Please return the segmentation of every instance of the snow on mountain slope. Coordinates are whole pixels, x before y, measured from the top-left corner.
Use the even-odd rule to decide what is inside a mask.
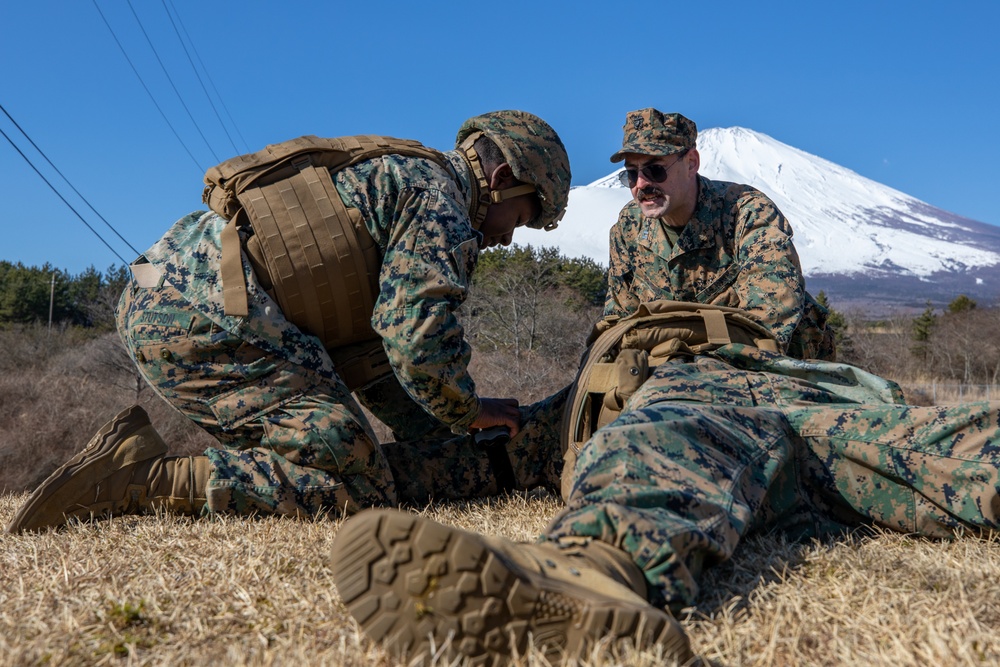
[[[773,199],[792,224],[805,275],[868,276],[904,276],[924,279],[933,275],[961,273],[975,268],[1000,266],[1000,228],[953,215],[826,160],[787,145],[759,132],[737,127],[708,129],[699,134],[700,173],[708,178],[745,183],[758,188]],[[557,247],[569,257],[587,256],[606,266],[608,259],[608,234],[621,208],[632,196],[617,180],[617,169],[606,177],[571,190],[567,214],[557,230],[548,233],[534,230],[518,231],[516,242]]]

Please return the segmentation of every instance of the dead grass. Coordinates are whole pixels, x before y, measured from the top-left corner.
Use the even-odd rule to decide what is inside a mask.
[[[994,385],[972,385],[953,383],[936,383],[929,382],[917,384],[905,384],[901,385],[907,403],[913,405],[952,405],[980,401],[994,401],[1000,399],[1000,386]]]
[[[200,454],[216,441],[155,394],[136,372],[114,332],[89,340],[73,330],[49,333],[42,326],[0,329],[0,439],[0,492],[18,492],[32,490],[65,461],[74,455],[104,423],[131,404],[141,404],[174,455]],[[567,385],[575,376],[575,353],[571,364],[543,355],[526,354],[519,359],[505,352],[488,352],[475,355],[472,370],[482,396],[516,397],[524,404],[547,397]],[[365,411],[381,441],[392,440],[392,432]]]
[[[339,600],[325,560],[340,519],[294,520],[275,518],[193,520],[169,516],[149,516],[73,525],[64,530],[0,538],[0,665],[391,665],[385,653],[362,637]],[[709,572],[699,604],[682,615],[682,621],[704,662],[714,665],[979,665],[1000,663],[1000,604],[995,583],[1000,575],[1000,543],[969,537],[937,543],[889,533],[819,543],[793,544],[776,537],[757,537],[747,542],[732,561]],[[534,538],[559,506],[553,498],[512,496],[501,500],[432,506],[423,511],[435,519],[520,540]],[[594,654],[584,665],[644,667],[664,664],[654,652],[615,660]],[[6,524],[24,495],[0,494],[0,521]],[[518,663],[525,667],[548,665],[543,658],[531,654]]]
[[[386,653],[363,638],[338,599],[325,559],[340,521],[334,517],[312,520],[222,518],[198,521],[164,515],[123,518],[34,535],[0,536],[0,665],[305,665],[390,666]],[[704,663],[717,666],[824,665],[920,666],[1000,664],[1000,543],[966,536],[950,542],[931,542],[890,533],[795,545],[772,535],[748,540],[731,561],[707,572],[698,604],[680,617]],[[197,452],[212,441],[136,380],[110,335],[95,341],[66,332],[50,336],[43,328],[0,331],[0,513],[0,524],[6,525],[30,488],[82,447],[91,434],[117,411],[138,400],[176,453]],[[436,505],[422,510],[437,520],[517,540],[534,540],[559,507],[552,497],[514,497],[486,502]],[[474,372],[485,396],[518,396],[524,403],[551,394],[571,379],[574,363],[541,357],[522,362],[496,353],[478,355]],[[582,664],[597,667],[654,667],[665,663],[655,652],[614,660],[597,651]],[[518,667],[551,667],[543,658],[529,654]]]
[[[126,407],[138,403],[146,409],[158,431],[176,454],[199,454],[214,440],[155,394],[138,376],[114,332],[95,339],[82,338],[71,330],[50,335],[41,327],[24,327],[13,330],[0,330],[0,432],[0,492],[17,492],[33,489],[56,468],[76,453],[102,425]]]

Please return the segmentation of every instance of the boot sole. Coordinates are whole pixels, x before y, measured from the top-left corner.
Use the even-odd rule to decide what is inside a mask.
[[[98,431],[81,452],[54,471],[31,495],[6,528],[8,534],[39,529],[56,524],[49,520],[52,510],[46,511],[46,505],[58,498],[64,506],[78,498],[125,463],[133,463],[164,455],[168,449],[159,437],[139,438],[135,443],[134,451],[130,451],[127,457],[120,457],[120,445],[146,427],[151,427],[147,414],[140,406],[133,406],[120,413]],[[73,516],[72,510],[66,508],[61,515],[65,518]]]
[[[670,615],[649,606],[636,606],[544,578],[502,558],[481,536],[410,514],[383,510],[368,510],[345,522],[335,538],[332,553],[332,569],[337,588],[349,612],[373,641],[382,642],[397,659],[407,659],[410,666],[429,665],[435,660],[463,658],[476,667],[502,666],[516,655],[525,656],[530,643],[552,661],[582,656],[597,642],[629,639],[640,650],[662,644],[665,655],[683,661],[691,657],[685,634]]]

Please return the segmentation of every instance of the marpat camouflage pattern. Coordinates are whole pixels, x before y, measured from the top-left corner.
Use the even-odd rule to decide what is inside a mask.
[[[445,154],[453,168],[449,172],[430,160],[389,154],[336,172],[333,179],[344,203],[359,210],[382,255],[381,289],[372,317],[372,326],[381,337],[394,374],[356,393],[368,408],[401,438],[417,440],[400,461],[395,470],[423,473],[402,480],[406,495],[397,495],[388,461],[371,428],[319,340],[290,323],[258,281],[245,256],[243,264],[250,312],[244,319],[225,315],[220,274],[220,234],[227,221],[214,213],[195,212],[181,219],[144,256],[164,277],[156,287],[128,287],[118,308],[118,328],[141,373],[160,395],[216,437],[220,445],[205,452],[214,466],[208,486],[208,510],[312,515],[323,510],[389,505],[414,498],[473,497],[494,484],[488,462],[466,433],[480,406],[467,366],[471,351],[454,313],[466,296],[482,238],[469,224],[470,187],[467,163],[456,151]],[[510,446],[515,451],[535,441],[530,423]],[[559,472],[518,470],[527,483]],[[561,459],[555,451],[533,461],[548,467]],[[440,478],[453,481],[456,488],[442,488]]]
[[[825,327],[827,311],[806,292],[800,263],[792,241],[792,228],[773,202],[761,192],[749,186],[707,179],[698,175],[698,201],[693,215],[672,244],[660,219],[645,218],[634,200],[624,207],[610,235],[609,287],[604,317],[622,317],[634,311],[639,303],[665,299],[739,308],[773,331],[783,351],[793,357],[831,360],[836,356],[832,332]]]
[[[625,550],[645,573],[652,603],[678,609],[692,603],[698,591],[698,578],[705,567],[729,559],[741,539],[754,531],[779,530],[795,538],[819,536],[871,524],[921,536],[946,537],[958,530],[1000,530],[1000,403],[978,403],[949,407],[904,406],[898,385],[845,364],[798,360],[735,343],[695,358],[679,358],[661,365],[630,400],[618,419],[596,433],[578,455],[569,502],[545,533],[548,540],[569,536],[590,536]]]

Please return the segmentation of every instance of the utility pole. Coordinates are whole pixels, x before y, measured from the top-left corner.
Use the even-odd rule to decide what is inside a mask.
[[[48,335],[51,335],[52,323],[53,319],[54,303],[54,297],[55,275],[54,271],[51,277],[50,294],[49,321],[48,319]]]

